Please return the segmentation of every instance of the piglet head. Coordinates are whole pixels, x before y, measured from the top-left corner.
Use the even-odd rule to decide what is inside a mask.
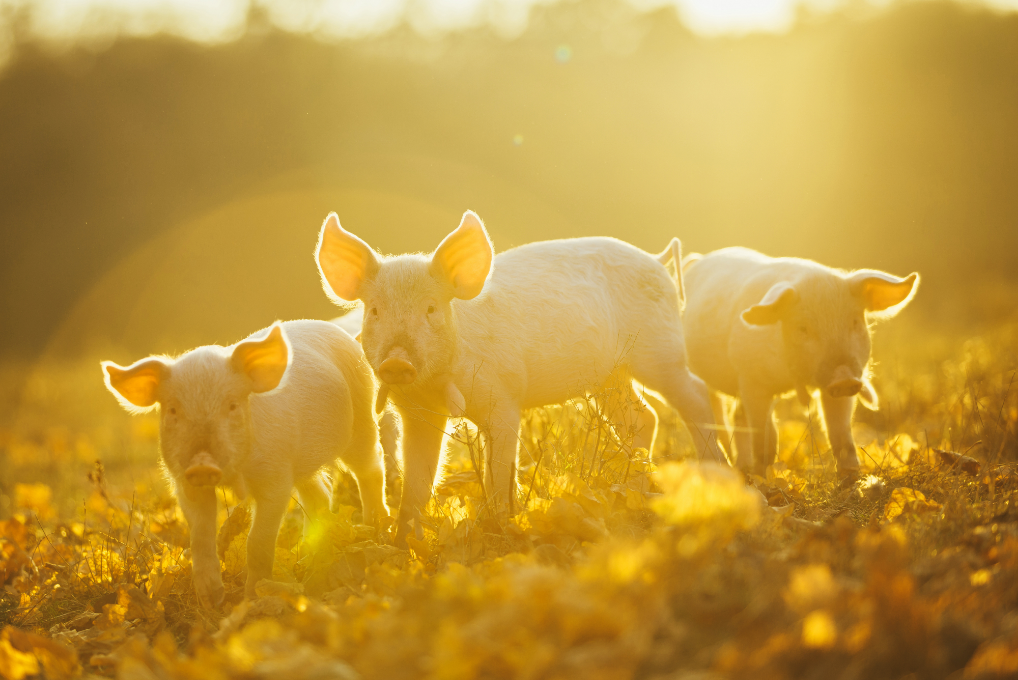
[[[336,215],[330,214],[322,227],[317,254],[318,265],[326,293],[339,304],[360,300],[364,303],[364,320],[360,338],[365,356],[384,386],[422,384],[442,389],[435,381],[449,372],[457,348],[457,327],[453,301],[473,299],[481,293],[492,269],[493,250],[485,228],[476,214],[468,210],[457,229],[447,235],[431,255],[411,254],[388,257],[380,256],[361,239],[342,228]]]
[[[211,346],[197,348],[175,359],[164,357],[150,357],[125,368],[110,362],[103,362],[106,385],[127,409],[133,412],[143,412],[160,407],[160,442],[164,463],[177,482],[197,487],[211,487],[223,482],[238,486],[244,482],[237,474],[238,467],[249,457],[251,446],[250,395],[267,392],[279,386],[289,364],[290,349],[283,327],[277,324],[264,333],[231,347]]]
[[[902,278],[873,270],[862,270],[848,274],[818,266],[815,270],[795,280],[775,283],[757,303],[742,312],[742,321],[751,326],[779,325],[787,364],[800,398],[806,401],[813,389],[821,389],[828,398],[860,397],[870,408],[876,408],[878,398],[867,378],[871,347],[869,321],[874,318],[891,316],[904,307],[914,295],[918,278],[917,274]]]

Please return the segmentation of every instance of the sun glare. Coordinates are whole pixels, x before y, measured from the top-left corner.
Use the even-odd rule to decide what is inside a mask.
[[[48,40],[71,40],[123,34],[143,36],[164,32],[200,41],[217,42],[233,39],[243,32],[252,5],[263,11],[272,23],[287,31],[315,34],[327,38],[362,37],[382,33],[404,20],[424,35],[436,35],[486,24],[505,37],[514,37],[524,31],[532,8],[562,0],[326,0],[295,2],[287,0],[87,0],[0,0],[0,40],[8,30],[6,25],[17,12],[28,12],[30,31]],[[742,34],[752,32],[780,32],[792,27],[799,7],[822,13],[847,5],[848,0],[629,0],[639,11],[673,5],[689,28],[702,35]],[[967,0],[1003,10],[1018,10],[1018,0]],[[889,4],[895,0],[863,0],[876,8]]]

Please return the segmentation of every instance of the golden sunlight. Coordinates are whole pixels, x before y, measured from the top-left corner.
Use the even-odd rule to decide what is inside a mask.
[[[0,0],[0,678],[23,680],[169,679],[558,680],[1015,678],[1018,662],[1018,322],[1018,0]]]
[[[37,36],[53,40],[105,37],[118,34],[145,36],[163,32],[200,41],[218,42],[239,36],[251,16],[261,13],[280,29],[330,38],[360,37],[384,32],[405,21],[424,34],[439,34],[487,24],[507,38],[523,32],[533,7],[554,4],[562,0],[423,0],[417,3],[406,0],[320,0],[309,2],[291,2],[287,0],[31,0],[0,0],[0,38],[5,31],[5,25],[19,15],[28,15],[28,29]],[[844,0],[627,0],[635,9],[644,11],[673,5],[689,29],[704,35],[737,34],[751,32],[780,32],[791,28],[800,9],[815,13],[831,12],[850,6],[857,9],[861,5]],[[1018,10],[1018,0],[968,0],[972,4],[983,4],[999,10]],[[882,8],[897,0],[864,0],[861,6]]]

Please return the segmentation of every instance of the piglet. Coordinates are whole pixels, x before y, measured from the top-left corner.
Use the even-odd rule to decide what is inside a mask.
[[[397,494],[402,482],[402,472],[398,458],[398,444],[400,433],[398,417],[392,408],[384,408],[383,402],[378,402],[378,406],[382,411],[378,420],[380,442],[383,453],[387,493]],[[363,306],[358,306],[331,321],[352,336],[359,342],[361,338],[364,311]],[[338,495],[334,492],[334,502]]]
[[[773,417],[775,396],[794,390],[805,405],[819,391],[826,429],[841,478],[854,479],[860,466],[850,426],[857,396],[870,408],[878,408],[878,398],[869,381],[871,342],[870,320],[892,317],[913,299],[920,279],[916,272],[902,278],[880,271],[866,269],[849,272],[833,269],[809,260],[793,258],[772,258],[745,248],[727,248],[702,256],[691,256],[685,261],[684,276],[687,303],[684,320],[690,366],[714,390],[740,399],[735,440],[739,467],[761,474],[777,455],[777,437]]]
[[[221,603],[224,592],[216,546],[217,485],[230,485],[241,497],[249,493],[255,501],[255,520],[248,536],[246,597],[255,596],[255,583],[272,575],[275,543],[282,517],[296,485],[303,508],[312,517],[329,507],[329,494],[321,469],[339,458],[355,476],[359,486],[365,522],[377,525],[387,514],[383,493],[384,480],[378,434],[372,411],[376,383],[356,341],[334,325],[323,321],[293,321],[274,325],[231,347],[213,345],[196,348],[177,358],[149,357],[124,368],[108,361],[102,363],[106,385],[128,411],[138,414],[159,407],[161,458],[190,528],[194,583],[200,603],[209,608]]]
[[[361,239],[342,228],[335,213],[328,216],[321,230],[317,258],[326,292],[340,304],[361,299],[365,310],[361,338],[365,356],[399,411],[403,425],[402,458],[405,476],[397,529],[397,544],[404,544],[411,525],[429,499],[436,476],[448,416],[466,417],[477,425],[485,440],[485,487],[495,516],[503,519],[514,512],[516,497],[516,462],[522,409],[567,401],[607,382],[615,370],[659,393],[682,414],[704,456],[721,461],[726,460],[714,437],[714,421],[705,384],[686,369],[678,290],[665,268],[650,254],[613,238],[584,238],[548,241],[521,246],[495,256],[488,234],[476,213],[469,211],[433,253],[382,257]]]

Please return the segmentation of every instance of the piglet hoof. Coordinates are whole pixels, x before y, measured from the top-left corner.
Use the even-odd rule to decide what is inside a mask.
[[[376,533],[376,538],[379,543],[391,544],[393,540],[392,536],[396,521],[396,518],[386,514],[381,517],[379,522],[375,525]]]
[[[766,473],[767,464],[755,456],[741,454],[736,457],[736,467],[744,473],[748,477],[758,476],[765,477]]]
[[[204,574],[200,573],[195,574],[193,579],[200,607],[204,609],[211,610],[218,609],[221,605],[224,599],[225,591],[221,576],[217,571]]]
[[[394,542],[395,547],[404,550],[408,549],[407,537],[412,534],[419,540],[423,540],[423,528],[419,520],[409,518],[408,516],[401,514],[396,521],[396,532]]]
[[[839,485],[839,490],[848,489],[852,488],[860,479],[860,472],[859,468],[838,467]]]

